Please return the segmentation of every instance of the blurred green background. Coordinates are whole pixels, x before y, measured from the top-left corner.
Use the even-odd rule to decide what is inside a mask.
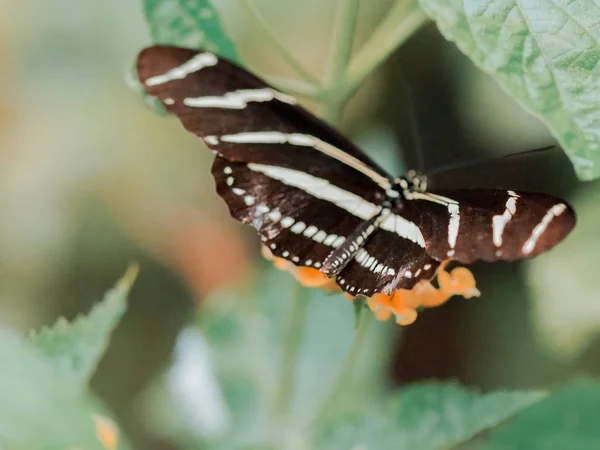
[[[92,385],[114,409],[122,424],[143,448],[164,448],[138,418],[140,392],[168,365],[178,330],[195,319],[195,306],[218,287],[251,280],[260,269],[257,238],[230,218],[215,192],[209,169],[212,157],[198,140],[184,132],[175,119],[156,116],[126,84],[126,77],[136,53],[150,41],[139,2],[108,0],[98,2],[29,0],[4,4],[0,22],[0,323],[22,331],[88,310],[133,259],[141,262],[141,275],[130,297],[130,308]],[[578,375],[600,373],[600,278],[594,273],[600,260],[600,183],[578,183],[567,160],[556,151],[521,167],[519,158],[500,164],[494,158],[551,144],[551,136],[537,120],[521,110],[491,79],[476,69],[452,44],[445,42],[432,24],[426,25],[371,78],[346,107],[341,128],[375,158],[400,170],[415,167],[421,147],[426,170],[483,158],[488,161],[451,178],[455,186],[471,186],[471,176],[491,172],[502,187],[542,190],[566,197],[576,209],[580,222],[570,237],[554,251],[522,264],[478,264],[473,267],[483,297],[472,300],[454,300],[442,307],[425,312],[388,347],[395,356],[390,375],[398,384],[427,378],[452,379],[483,388],[548,386]],[[316,73],[324,73],[336,1],[254,0],[254,4],[279,34],[288,49]],[[217,5],[225,25],[251,69],[259,73],[287,75],[293,74],[250,24],[235,0],[222,0]],[[377,0],[362,4],[355,45],[361,45],[393,2]],[[414,109],[418,132],[409,124],[410,108]]]

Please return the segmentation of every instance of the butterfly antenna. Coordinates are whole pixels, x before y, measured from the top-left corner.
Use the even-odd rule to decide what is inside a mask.
[[[427,176],[434,176],[440,173],[455,170],[462,169],[478,165],[482,163],[489,162],[491,158],[488,156],[484,157],[476,158],[468,161],[464,161],[452,164],[448,164],[427,172]],[[543,155],[560,147],[555,144],[544,147],[520,152],[512,153],[498,157],[499,160],[512,159],[521,159],[530,156]]]
[[[400,84],[405,103],[409,123],[411,138],[411,143],[416,155],[417,168],[419,172],[423,172],[425,168],[425,162],[421,138],[418,127],[416,110],[416,106],[412,96],[410,82],[401,66],[398,71]]]

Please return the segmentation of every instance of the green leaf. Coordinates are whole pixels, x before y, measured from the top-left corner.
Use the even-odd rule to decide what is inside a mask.
[[[443,35],[452,41],[482,69],[488,73],[525,108],[540,118],[546,124],[570,157],[580,178],[589,180],[600,176],[600,28],[597,21],[600,16],[600,4],[592,0],[571,1],[565,0],[426,0],[419,0],[427,14],[434,19]]]
[[[107,293],[101,303],[95,305],[88,315],[79,317],[72,322],[68,322],[64,318],[60,318],[53,326],[44,328],[31,334],[30,339],[31,343],[52,360],[61,373],[80,388],[84,388],[93,374],[108,345],[110,336],[126,309],[126,299],[129,291],[138,273],[137,265],[132,265],[114,288]]]
[[[0,358],[2,365],[0,372],[0,445],[12,448],[65,449],[79,448],[89,450],[104,448],[97,439],[94,424],[94,412],[96,408],[92,399],[86,396],[78,389],[74,389],[70,381],[60,376],[50,362],[40,353],[28,343],[4,331],[0,331]]]
[[[600,416],[600,383],[596,381],[584,381],[560,389],[544,400],[532,406],[519,414],[507,423],[502,425],[488,435],[489,440],[487,444],[477,447],[483,450],[522,449],[563,450],[565,449],[592,450],[600,449],[600,434],[598,428],[598,420]]]
[[[488,394],[480,394],[455,385],[427,383],[410,387],[367,407],[352,417],[338,417],[333,421],[321,425],[315,435],[312,447],[327,450],[358,448],[365,450],[378,450],[415,449],[423,450],[447,448],[468,440],[481,431],[498,424],[533,403],[540,400],[544,394],[537,392],[499,392]]]
[[[290,274],[270,268],[258,279],[256,292],[225,290],[216,293],[204,302],[200,318],[200,329],[210,347],[210,362],[203,364],[215,371],[229,419],[221,439],[211,436],[211,448],[266,448],[266,442],[272,442],[273,436],[303,438],[304,428],[324,395],[336,378],[356,334],[353,305],[340,295],[329,295],[316,289],[301,288]],[[389,357],[389,328],[382,324],[372,325],[365,333],[363,351],[359,353],[355,371],[350,378],[342,407],[358,408],[384,388],[385,367]],[[272,417],[281,382],[283,355],[283,343],[296,294],[302,296],[301,300],[308,302],[307,318],[302,331],[298,358],[295,365],[293,389],[288,420]],[[169,439],[176,438],[168,430],[164,430]],[[164,426],[157,420],[154,431]],[[196,426],[192,431],[198,435],[201,430]],[[174,402],[176,408],[181,408],[182,402]],[[176,416],[171,408],[168,415]],[[207,439],[206,435],[197,438]]]
[[[174,45],[192,48],[203,48],[218,54],[235,62],[240,62],[240,57],[234,44],[225,32],[218,15],[217,11],[209,0],[144,0],[144,7],[145,16],[150,28],[151,36],[155,43]]]

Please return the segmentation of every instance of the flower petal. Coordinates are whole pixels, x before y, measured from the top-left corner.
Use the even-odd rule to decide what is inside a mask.
[[[376,319],[382,321],[386,321],[392,316],[393,312],[391,301],[391,296],[383,293],[379,293],[372,296],[367,299],[367,304],[369,307],[375,314]]]
[[[414,298],[416,299],[416,303],[415,307],[419,306],[426,307],[434,307],[439,306],[446,302],[452,295],[440,289],[437,289],[428,281],[423,280],[413,287]]]
[[[334,278],[330,278],[323,274],[318,269],[306,267],[298,267],[292,266],[290,271],[303,286],[311,287],[315,287],[328,290],[335,290],[339,289]]]
[[[417,309],[423,307],[429,308],[441,305],[454,295],[461,295],[467,298],[480,295],[473,275],[467,268],[458,267],[449,272],[445,270],[450,260],[446,260],[441,263],[436,273],[439,289],[433,286],[430,281],[422,280],[415,285],[412,290],[400,289],[389,295],[382,293],[375,294],[367,299],[367,304],[374,314],[377,320],[386,321],[394,315],[397,323],[401,325],[407,325],[413,323],[417,317]],[[334,278],[329,278],[317,269],[309,267],[299,267],[282,258],[275,257],[267,247],[263,246],[262,251],[263,255],[266,259],[271,260],[278,269],[289,271],[304,286],[330,290],[339,290]],[[356,297],[348,293],[343,293],[346,299],[353,301]]]
[[[455,281],[457,293],[461,294],[464,298],[470,298],[474,296],[481,296],[480,291],[476,288],[476,284],[475,279],[473,275],[467,268],[463,267],[458,267],[453,269],[451,273],[453,280]]]
[[[416,319],[417,317],[417,313],[415,309],[410,308],[406,308],[406,309],[400,312],[395,314],[397,324],[405,326],[405,325],[409,325],[413,323]]]
[[[459,267],[454,269],[449,273],[444,270],[438,271],[437,277],[441,290],[451,295],[461,295],[466,298],[470,298],[474,296],[479,296],[480,293],[476,286],[475,280],[473,275],[467,268]]]

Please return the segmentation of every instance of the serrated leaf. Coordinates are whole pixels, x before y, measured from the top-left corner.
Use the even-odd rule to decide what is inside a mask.
[[[384,450],[409,449],[430,450],[447,448],[468,440],[481,431],[500,423],[543,397],[541,392],[498,392],[487,394],[480,394],[455,385],[429,383],[410,387],[367,407],[354,417],[339,417],[335,420],[321,425],[315,435],[312,447],[327,450],[358,448],[362,450]]]
[[[84,448],[89,450],[104,449],[97,437],[93,414],[96,409],[93,400],[79,390],[73,388],[72,383],[59,375],[51,363],[40,353],[28,343],[4,331],[0,331],[0,358],[2,365],[0,372],[0,445],[5,445],[11,448],[64,449]]]
[[[60,373],[81,388],[85,386],[93,374],[109,343],[110,336],[126,309],[126,299],[129,291],[138,273],[138,265],[132,265],[114,288],[107,292],[102,302],[94,306],[90,313],[84,316],[80,316],[70,323],[61,317],[53,326],[43,328],[37,332],[31,333],[30,342],[53,361]]]
[[[144,0],[144,7],[145,16],[150,28],[151,36],[155,43],[162,44],[176,45],[191,48],[203,48],[236,62],[240,63],[240,57],[234,44],[225,31],[219,18],[217,11],[209,0]]]
[[[598,421],[600,417],[600,383],[595,381],[586,381],[563,387],[545,399],[521,412],[508,422],[502,425],[487,435],[489,439],[488,444],[477,447],[483,450],[516,449],[533,449],[556,450],[572,449],[583,450],[595,450],[600,448],[600,434],[598,428]]]
[[[600,3],[592,0],[571,1],[567,0],[419,0],[427,14],[434,19],[446,39],[451,40],[482,69],[493,76],[505,90],[523,106],[542,120],[567,152],[580,178],[589,180],[600,176],[600,27],[597,20],[600,15]]]

